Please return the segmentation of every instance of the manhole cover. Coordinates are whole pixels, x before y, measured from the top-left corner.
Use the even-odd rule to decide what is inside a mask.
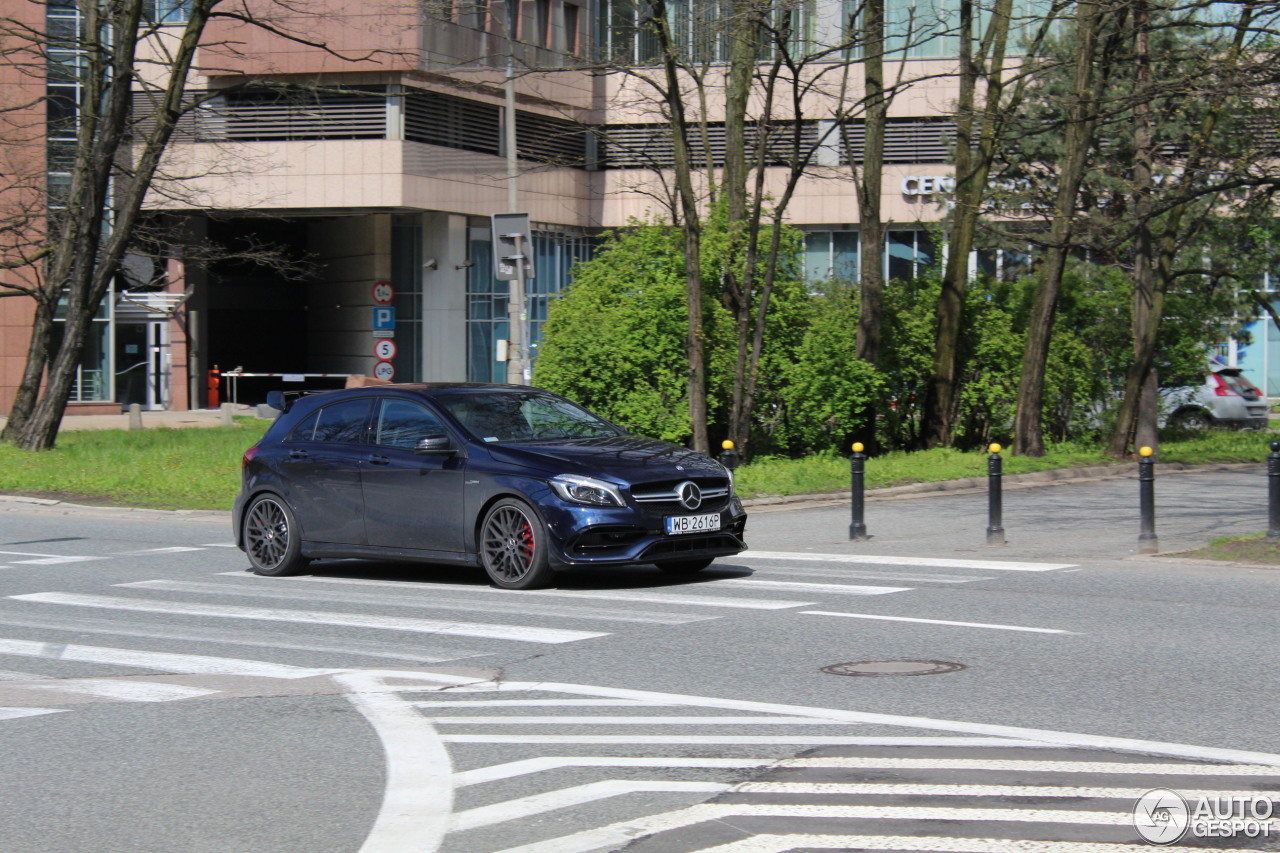
[[[957,663],[938,661],[901,660],[897,661],[866,661],[839,664],[823,667],[822,671],[833,675],[876,677],[941,674],[963,670],[965,666]]]

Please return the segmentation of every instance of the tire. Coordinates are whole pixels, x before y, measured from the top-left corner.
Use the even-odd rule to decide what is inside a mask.
[[[671,574],[680,575],[687,575],[696,573],[708,567],[714,562],[714,558],[703,558],[699,559],[694,559],[661,563],[656,564],[660,570]]]
[[[1198,409],[1189,409],[1175,413],[1171,421],[1175,427],[1186,430],[1200,430],[1209,429],[1213,424],[1212,418],[1205,411]]]
[[[255,573],[265,576],[283,576],[295,573],[305,568],[309,561],[301,555],[301,535],[294,515],[284,500],[272,494],[265,494],[254,499],[246,511],[242,523],[242,539],[246,553]]]
[[[500,500],[489,509],[481,526],[479,547],[482,563],[490,579],[495,586],[506,589],[533,589],[548,585],[554,573],[549,564],[545,530],[536,512],[522,501],[508,498]]]

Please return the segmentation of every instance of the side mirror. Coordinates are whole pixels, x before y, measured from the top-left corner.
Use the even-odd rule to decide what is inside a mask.
[[[447,435],[431,435],[422,438],[417,441],[414,448],[414,453],[420,455],[453,453],[455,450],[450,439]]]

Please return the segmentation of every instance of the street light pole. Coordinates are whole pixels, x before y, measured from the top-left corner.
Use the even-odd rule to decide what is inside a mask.
[[[509,342],[506,380],[508,384],[528,384],[528,375],[525,293],[525,250],[522,238],[518,235],[515,239],[515,258],[516,277],[509,281],[509,329],[508,338]],[[514,57],[516,38],[516,18],[519,0],[507,0],[506,13],[507,56],[504,89],[504,143],[507,171],[508,210],[512,213],[518,212],[518,164]]]

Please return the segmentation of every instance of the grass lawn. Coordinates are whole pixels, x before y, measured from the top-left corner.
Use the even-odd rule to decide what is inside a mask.
[[[1197,559],[1218,560],[1265,565],[1280,565],[1280,541],[1267,539],[1264,533],[1233,537],[1223,537],[1212,540],[1203,548],[1188,552],[1182,552],[1177,556]]]
[[[58,498],[72,502],[172,509],[229,509],[240,484],[240,457],[268,428],[268,420],[238,417],[235,427],[62,432],[54,449],[34,454],[0,444],[0,493]],[[849,458],[832,453],[796,460],[760,459],[738,470],[738,489],[744,497],[841,492],[850,488]],[[932,482],[985,475],[987,453],[940,449],[921,452],[894,452],[871,458],[866,463],[866,481],[869,488],[916,482]],[[1263,462],[1273,433],[1211,431],[1166,440],[1161,447],[1162,462]],[[1011,474],[1050,469],[1116,464],[1099,447],[1083,443],[1054,446],[1043,459],[1004,456],[1004,472]]]

